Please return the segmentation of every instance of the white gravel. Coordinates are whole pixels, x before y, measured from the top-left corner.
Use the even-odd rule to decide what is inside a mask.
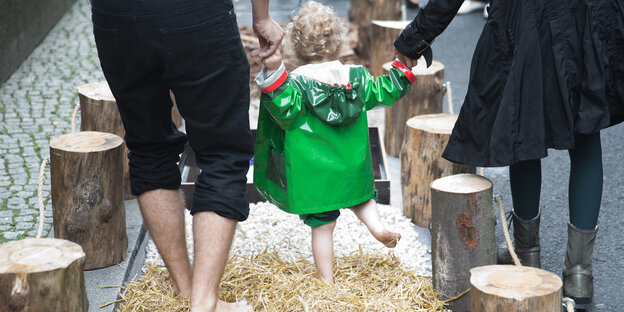
[[[304,258],[313,263],[311,247],[310,228],[301,221],[298,216],[284,212],[275,206],[265,202],[250,205],[250,214],[248,220],[238,223],[230,253],[248,256],[265,251],[277,251],[282,259],[294,261]],[[360,248],[365,252],[371,254],[381,254],[394,253],[401,261],[406,269],[425,275],[431,275],[431,258],[429,247],[422,244],[419,240],[415,225],[403,215],[401,209],[385,205],[377,205],[382,221],[389,230],[400,233],[402,237],[396,248],[392,249],[386,248],[379,242],[374,239],[367,229],[349,209],[342,209],[334,234],[335,253],[337,257],[355,252]],[[146,264],[156,262],[163,264],[151,239],[147,246]],[[191,260],[193,255],[191,226],[192,218],[187,210],[186,226],[187,243]]]

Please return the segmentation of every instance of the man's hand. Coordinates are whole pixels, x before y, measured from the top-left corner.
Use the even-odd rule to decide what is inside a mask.
[[[253,22],[253,29],[257,36],[260,44],[260,49],[255,50],[251,52],[252,56],[263,58],[263,63],[265,58],[267,58],[275,53],[284,35],[284,31],[272,18],[266,18],[261,20]],[[281,63],[281,57],[280,60]]]
[[[413,67],[417,66],[417,63],[418,61],[414,59],[412,59],[402,54],[395,48],[394,51],[395,54],[401,63],[411,70]]]
[[[273,54],[268,57],[262,59],[262,62],[267,71],[267,76],[271,75],[274,72],[278,69],[282,62],[282,59],[280,54],[279,49],[276,49],[274,54]]]

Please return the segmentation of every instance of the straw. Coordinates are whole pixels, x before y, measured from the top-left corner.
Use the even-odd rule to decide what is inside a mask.
[[[303,259],[292,261],[281,259],[277,253],[266,252],[250,257],[235,255],[230,258],[221,285],[219,295],[220,299],[229,302],[244,300],[253,307],[254,311],[286,312],[311,311],[334,311],[338,312],[359,311],[446,311],[444,303],[432,287],[430,277],[417,275],[402,268],[399,259],[392,255],[366,254],[361,250],[347,256],[336,258],[334,267],[335,283],[326,283],[319,279],[313,264]],[[122,291],[122,303],[117,311],[188,311],[189,302],[187,298],[175,296],[167,271],[162,266],[150,266],[141,278],[126,284]]]

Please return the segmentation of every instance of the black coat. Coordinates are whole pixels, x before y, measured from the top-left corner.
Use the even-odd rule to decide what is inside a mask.
[[[590,134],[624,120],[624,0],[492,0],[489,16],[477,45],[472,61],[467,94],[443,157],[454,162],[484,167],[505,166],[521,161],[546,157],[548,148],[569,149],[574,147],[575,133]],[[417,58],[423,55],[430,64],[432,51],[428,46],[448,25],[464,0],[431,0],[395,42],[395,47],[406,56]]]

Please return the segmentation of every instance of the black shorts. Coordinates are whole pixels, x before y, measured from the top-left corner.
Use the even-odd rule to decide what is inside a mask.
[[[117,102],[126,132],[125,139],[129,149],[131,190],[135,196],[154,189],[176,189],[180,187],[181,177],[177,163],[187,141],[194,151],[201,174],[197,177],[192,211],[214,211],[224,217],[243,221],[248,217],[249,206],[245,197],[246,175],[253,152],[253,142],[249,126],[249,65],[241,41],[231,1],[177,0],[93,0],[92,18],[96,43],[103,72]],[[185,120],[186,134],[177,130],[171,119],[172,104],[168,90],[174,93],[179,111]]]

